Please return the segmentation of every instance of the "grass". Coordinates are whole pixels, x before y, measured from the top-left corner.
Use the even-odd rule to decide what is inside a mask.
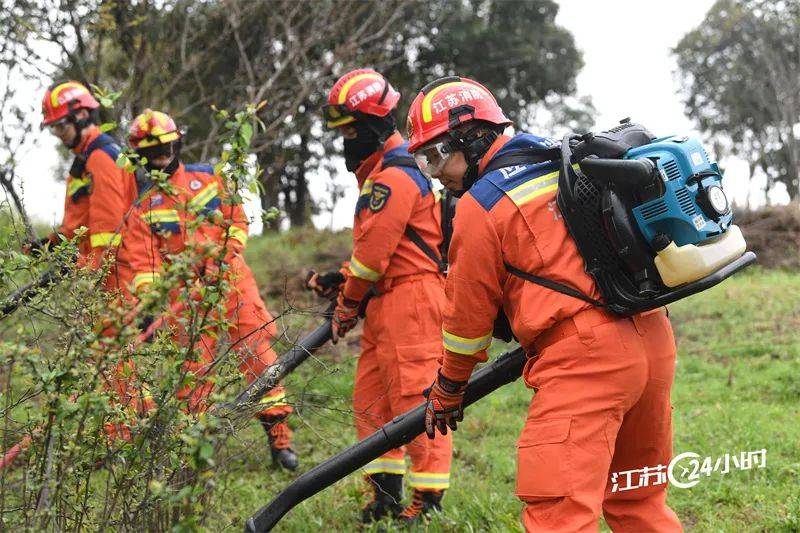
[[[678,340],[679,358],[673,397],[675,454],[689,451],[714,458],[725,454],[767,448],[767,468],[702,476],[699,484],[690,489],[671,488],[669,501],[688,531],[800,531],[800,288],[800,274],[753,269],[701,294],[671,305],[671,316]],[[514,496],[515,468],[515,443],[523,424],[532,393],[518,380],[470,408],[455,438],[453,485],[445,498],[446,512],[423,528],[428,531],[519,531],[520,502]],[[302,458],[301,473],[355,442],[355,435],[349,410],[352,381],[358,349],[353,335],[348,345],[322,351],[286,381],[297,404],[295,446]],[[258,445],[261,430],[253,425],[229,452],[239,458],[231,479],[220,480],[223,514],[213,515],[209,529],[241,531],[243,520],[272,499],[295,475],[270,468],[267,449]],[[274,288],[267,292],[272,310],[293,299],[309,304],[307,297],[296,294],[287,299],[275,298],[275,283],[296,287],[304,267],[332,268],[347,248],[346,234],[317,234],[311,246],[281,235],[254,239],[247,256],[261,282]],[[360,475],[354,474],[296,507],[280,523],[275,531],[297,532],[322,529],[345,531],[358,529],[357,510],[366,500]],[[318,244],[325,246],[322,257],[316,256],[312,248]],[[275,276],[273,268],[283,273],[288,283]],[[390,523],[380,527],[394,529]]]
[[[729,453],[767,449],[767,468],[703,476],[693,489],[670,489],[669,501],[688,530],[701,532],[734,531],[800,532],[800,301],[800,273],[751,269],[708,291],[669,306],[680,352],[673,396],[674,454],[691,451],[714,458]],[[524,423],[532,393],[518,380],[471,407],[454,440],[453,486],[446,495],[445,513],[418,529],[434,532],[519,531],[521,504],[514,495],[515,471],[515,444]],[[358,354],[357,330],[336,346],[326,346],[285,381],[297,411],[291,423],[295,429],[295,447],[301,456],[300,474],[356,442],[350,405],[353,376]],[[288,312],[279,321],[294,337],[312,329],[321,319],[311,311],[324,307],[301,288],[306,269],[332,270],[350,255],[350,235],[346,232],[295,231],[251,239],[247,252],[248,262],[255,273],[269,308],[275,313]],[[245,519],[271,500],[297,476],[271,467],[264,431],[254,422],[232,439],[216,458],[221,467],[208,509],[207,531],[242,531]],[[275,531],[302,532],[315,530],[350,531],[359,529],[358,510],[367,500],[361,475],[357,472],[297,506],[281,520]],[[366,530],[395,530],[392,524],[384,523]],[[494,345],[497,354],[506,346]]]

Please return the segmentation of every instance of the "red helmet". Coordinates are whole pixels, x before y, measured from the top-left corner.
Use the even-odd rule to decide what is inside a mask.
[[[77,110],[83,108],[91,110],[98,109],[100,106],[99,102],[94,98],[86,86],[79,82],[75,81],[67,81],[54,84],[48,88],[44,95],[42,102],[42,111],[44,118],[41,124],[42,127],[49,125],[62,119],[70,115]]]
[[[408,115],[407,128],[409,143],[408,151],[412,153],[427,143],[465,123],[472,120],[480,120],[501,126],[508,126],[512,123],[505,115],[492,94],[486,87],[470,79],[458,77],[446,77],[434,81],[425,86],[411,104]]]
[[[182,135],[173,119],[165,113],[149,109],[145,109],[145,111],[137,116],[132,122],[130,129],[128,140],[129,145],[134,149],[147,148],[171,143],[180,139]]]
[[[357,69],[349,72],[337,80],[330,92],[323,113],[329,128],[335,128],[357,120],[359,114],[363,114],[384,117],[394,109],[399,101],[400,95],[381,74],[372,69]]]

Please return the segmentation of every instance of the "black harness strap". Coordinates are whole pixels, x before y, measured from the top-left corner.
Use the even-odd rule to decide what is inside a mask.
[[[540,277],[517,268],[509,264],[504,262],[504,266],[509,273],[522,279],[539,285],[549,289],[581,300],[597,307],[606,307],[605,303],[590,297],[571,287],[561,283],[550,280],[546,278]]]
[[[531,148],[512,151],[494,157],[483,171],[482,176],[495,170],[508,167],[522,165],[528,165],[552,161],[557,161],[561,158],[560,148],[555,148],[546,150]]]
[[[138,194],[137,199],[142,199],[147,192],[152,188],[153,182],[149,175],[145,169],[141,167],[137,167],[134,173],[136,184]]]
[[[91,153],[97,149],[115,142],[114,139],[107,135],[103,135],[88,145],[85,151],[75,156],[75,157],[68,173],[75,178],[81,178],[85,169],[86,164]]]
[[[517,165],[528,165],[558,160],[562,156],[559,147],[548,150],[534,149],[523,149],[503,154],[491,160],[482,174],[496,170]],[[597,307],[606,307],[606,304],[587,295],[567,285],[529,273],[504,262],[505,267],[508,273],[522,279],[563,294],[583,301]]]
[[[383,162],[382,170],[393,167],[405,167],[419,170],[416,161],[413,157],[403,156],[398,156]]]
[[[447,264],[422,238],[411,226],[406,226],[404,233],[406,237],[410,240],[429,258],[437,265],[439,272],[443,273],[443,274],[447,272]]]
[[[449,259],[448,254],[453,232],[453,221],[455,214],[456,204],[458,199],[445,189],[440,200],[441,208],[442,242],[440,246],[440,255],[444,268],[445,275],[449,267]]]
[[[428,245],[415,229],[408,224],[405,229],[404,234],[414,244],[429,258],[436,264],[440,273],[445,274],[448,269],[448,264],[446,258],[446,253],[437,253],[432,247]],[[419,170],[414,157],[398,156],[383,162],[382,170],[393,167],[405,167]],[[449,246],[450,235],[451,231],[449,231],[447,237],[447,245]],[[445,214],[446,205],[442,205],[443,215]],[[448,227],[452,226],[451,221],[447,220]],[[445,229],[443,226],[443,235]],[[444,225],[444,217],[442,220]],[[445,244],[443,238],[443,246]]]

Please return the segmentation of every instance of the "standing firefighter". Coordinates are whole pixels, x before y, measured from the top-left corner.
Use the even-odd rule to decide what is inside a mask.
[[[438,80],[426,86],[413,102],[408,117],[410,148],[423,172],[442,181],[449,189],[463,193],[455,223],[443,326],[445,356],[428,398],[426,421],[428,437],[455,429],[463,414],[461,405],[464,388],[476,364],[486,360],[495,321],[502,312],[526,352],[539,354],[527,364],[523,374],[526,384],[536,390],[518,446],[517,496],[524,502],[523,523],[528,531],[597,531],[600,511],[614,531],[677,531],[682,528],[674,512],[666,504],[665,484],[620,493],[611,491],[610,473],[669,463],[671,452],[671,424],[670,397],[676,354],[671,326],[662,308],[626,319],[606,312],[583,300],[522,279],[509,273],[509,265],[570,287],[595,299],[601,298],[593,280],[584,270],[584,263],[556,205],[559,162],[555,141],[528,134],[506,136],[501,133],[510,123],[487,88],[469,79],[454,77]],[[507,155],[522,150],[535,159],[524,163]]]
[[[101,132],[96,124],[99,104],[84,85],[75,81],[54,83],[46,92],[42,101],[43,125],[68,148],[76,154],[68,175],[63,221],[59,229],[39,243],[32,243],[32,248],[42,247],[46,242],[56,242],[58,233],[69,239],[75,238],[77,229],[84,227],[89,230],[78,239],[79,256],[77,265],[96,269],[100,267],[105,253],[118,247],[121,239],[120,230],[126,214],[138,196],[135,178],[115,165],[120,148],[110,136]],[[104,286],[110,290],[119,287],[119,277],[116,267],[112,263]]]
[[[226,320],[231,324],[227,332],[241,359],[239,369],[250,383],[277,359],[271,345],[277,329],[259,294],[254,276],[244,260],[243,253],[248,237],[248,223],[241,204],[233,201],[222,179],[207,165],[184,165],[179,158],[182,135],[169,115],[156,111],[146,110],[133,120],[128,143],[146,162],[147,170],[164,172],[168,177],[167,187],[154,186],[141,197],[138,210],[130,218],[121,257],[131,265],[133,292],[140,293],[160,276],[162,266],[172,255],[187,251],[201,258],[195,266],[198,275],[210,282],[218,283],[220,271],[231,286],[230,292],[226,294]],[[292,471],[298,466],[297,456],[290,446],[291,433],[285,419],[293,409],[285,402],[285,390],[278,386],[262,399],[263,409],[256,415],[267,432],[273,461]],[[187,401],[190,412],[201,412],[207,408],[207,399],[214,387],[205,377],[209,374],[214,361],[215,335],[203,334],[195,346],[200,353],[199,361],[186,361],[184,370],[195,377],[194,387],[186,386],[177,395]]]
[[[357,434],[361,440],[395,416],[417,405],[425,388],[434,377],[442,353],[441,317],[444,301],[444,281],[441,254],[436,252],[442,241],[439,205],[429,180],[420,173],[406,149],[407,145],[397,131],[392,113],[400,97],[383,76],[371,69],[359,69],[347,73],[336,82],[329,94],[324,114],[328,127],[337,129],[344,139],[344,152],[347,169],[355,173],[360,190],[356,208],[353,231],[354,247],[338,298],[333,321],[333,338],[337,341],[357,324],[359,305],[372,287],[375,295],[368,303],[353,394]],[[451,438],[431,441],[421,436],[406,447],[412,466],[407,480],[414,491],[412,503],[403,510],[399,504],[402,497],[402,482],[405,469],[403,451],[396,449],[364,467],[374,492],[374,500],[362,511],[363,522],[369,522],[387,515],[397,515],[401,521],[412,522],[431,511],[440,511],[444,490],[448,488],[451,457]],[[329,292],[336,273],[312,278],[310,284],[320,292]]]

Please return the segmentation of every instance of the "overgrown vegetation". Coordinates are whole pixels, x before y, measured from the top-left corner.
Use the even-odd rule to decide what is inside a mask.
[[[232,296],[232,284],[223,261],[228,240],[213,246],[187,246],[185,251],[170,256],[160,278],[135,306],[113,293],[100,290],[106,270],[74,266],[0,323],[2,384],[0,396],[0,440],[4,451],[18,449],[19,457],[1,471],[0,506],[3,528],[34,530],[196,530],[216,511],[209,503],[218,490],[225,491],[231,477],[224,473],[233,459],[223,448],[255,411],[251,406],[221,412],[190,407],[182,395],[198,386],[214,385],[211,402],[228,397],[243,386],[236,346],[226,341],[228,299]],[[219,111],[217,117],[226,133],[217,172],[226,184],[225,202],[241,202],[240,192],[254,182],[260,171],[248,162],[253,130],[264,125],[256,119],[257,105],[238,112]],[[63,241],[52,250],[27,256],[18,251],[27,238],[18,224],[6,227],[0,272],[5,294],[46,271],[74,263],[77,253],[75,241]],[[212,375],[204,378],[187,368],[186,362],[201,360],[204,339],[216,340]],[[213,212],[186,220],[188,239],[205,224],[222,224],[224,235],[230,223]],[[172,186],[163,176],[153,175],[154,186],[167,195]],[[121,165],[131,164],[132,154],[117,161]],[[134,206],[128,216],[139,217]],[[151,331],[152,342],[143,339]]]

